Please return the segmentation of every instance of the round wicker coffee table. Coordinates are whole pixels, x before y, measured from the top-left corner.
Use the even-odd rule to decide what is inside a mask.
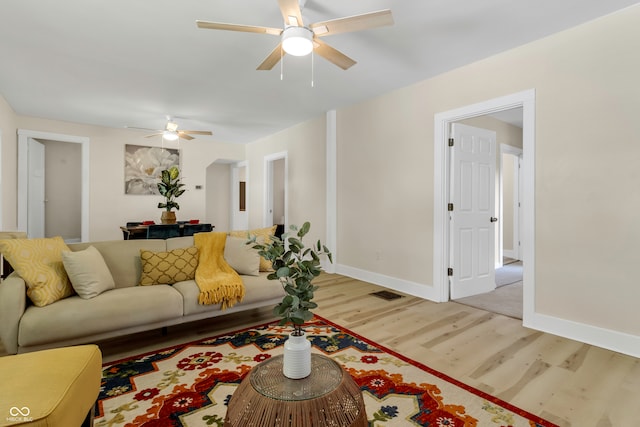
[[[304,379],[294,380],[286,378],[282,372],[283,355],[275,356],[257,365],[243,380],[229,401],[224,427],[337,427],[368,426],[367,418],[361,391],[351,376],[344,371],[339,364],[328,357],[312,353],[312,370],[310,375]]]

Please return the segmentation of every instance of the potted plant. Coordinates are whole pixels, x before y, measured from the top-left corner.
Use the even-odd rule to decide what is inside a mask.
[[[178,167],[174,166],[169,169],[161,171],[160,182],[157,183],[158,190],[161,196],[165,197],[165,202],[158,203],[158,208],[165,209],[162,214],[161,221],[164,224],[172,224],[176,223],[176,216],[172,209],[180,210],[179,204],[174,200],[184,193],[185,189],[183,189],[184,185],[180,182],[179,175],[180,173]]]
[[[322,271],[320,260],[325,255],[332,263],[332,255],[328,248],[318,240],[315,247],[306,248],[303,239],[310,229],[310,223],[306,222],[299,228],[294,225],[290,225],[290,232],[283,234],[281,238],[270,236],[270,243],[266,244],[256,243],[255,237],[250,241],[261,256],[271,262],[274,271],[268,275],[268,279],[280,281],[286,293],[281,302],[274,307],[273,314],[281,318],[279,325],[292,324],[294,329],[285,345],[283,372],[289,378],[303,378],[309,375],[311,367],[310,345],[303,330],[303,325],[313,317],[311,310],[318,306],[313,300],[314,292],[318,287],[311,283]]]

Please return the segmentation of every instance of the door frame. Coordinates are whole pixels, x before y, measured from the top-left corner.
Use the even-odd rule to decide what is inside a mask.
[[[18,229],[24,231],[28,231],[27,226],[28,222],[27,218],[28,208],[27,198],[28,184],[28,142],[29,138],[49,140],[81,144],[81,156],[82,160],[81,171],[81,242],[89,241],[89,157],[89,148],[90,138],[78,136],[60,134],[48,132],[18,129],[18,174],[17,215]]]
[[[523,108],[523,168],[522,172],[524,193],[523,206],[523,224],[524,242],[522,258],[524,266],[523,273],[523,321],[534,315],[535,305],[535,240],[535,117],[535,88],[439,113],[434,116],[434,241],[433,282],[438,301],[442,302],[450,300],[449,279],[447,273],[449,267],[450,237],[449,216],[447,210],[447,205],[450,191],[448,139],[450,130],[450,124],[457,121],[519,107]]]
[[[264,194],[263,223],[263,227],[268,227],[273,225],[273,218],[272,214],[273,204],[273,165],[275,161],[283,159],[284,161],[284,201],[285,231],[288,226],[288,152],[285,151],[277,153],[271,154],[264,157]]]

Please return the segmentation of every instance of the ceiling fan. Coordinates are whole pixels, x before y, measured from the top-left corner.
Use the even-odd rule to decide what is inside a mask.
[[[151,131],[156,133],[144,136],[148,138],[161,135],[165,139],[170,141],[174,141],[179,139],[191,140],[195,138],[190,135],[212,135],[212,131],[186,130],[178,130],[178,124],[169,117],[167,117],[167,122],[165,126],[165,129],[157,130],[145,128],[130,127],[128,128],[135,129],[139,129]]]
[[[281,37],[281,41],[262,63],[258,66],[256,70],[271,70],[280,60],[285,53],[297,56],[305,56],[313,51],[330,62],[345,70],[356,64],[354,60],[320,40],[321,37],[342,33],[364,30],[393,24],[393,17],[389,9],[305,25],[302,18],[301,7],[297,0],[277,0],[284,20],[284,29],[203,21],[197,20],[196,24],[200,28],[269,34]],[[307,0],[301,0],[302,5]]]

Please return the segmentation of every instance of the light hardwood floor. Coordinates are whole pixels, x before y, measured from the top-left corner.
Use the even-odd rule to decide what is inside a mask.
[[[562,426],[628,427],[640,425],[640,359],[521,327],[521,321],[452,302],[439,304],[406,295],[396,300],[388,301],[369,295],[382,287],[337,275],[323,274],[315,283],[320,286],[315,299],[319,306],[315,313],[355,332],[470,385]],[[155,331],[100,343],[105,362],[257,324],[272,319],[271,308],[229,315],[222,318],[169,328],[168,336]],[[7,354],[0,347],[0,355]]]

